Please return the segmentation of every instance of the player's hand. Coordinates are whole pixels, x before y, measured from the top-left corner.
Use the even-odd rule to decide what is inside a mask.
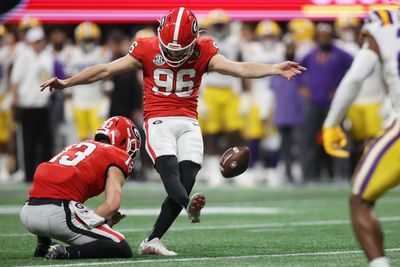
[[[117,224],[123,219],[127,216],[123,214],[122,215],[119,211],[116,213],[110,218],[106,220],[106,223],[111,227]]]
[[[278,64],[277,63],[276,70],[277,68],[276,73],[281,76],[290,80],[295,76],[301,74],[302,72],[307,70],[306,68],[295,62],[290,61],[286,61]]]
[[[46,90],[44,89],[49,88],[50,92],[52,92],[54,88],[55,89],[63,89],[67,87],[65,80],[58,79],[57,77],[53,77],[44,83],[40,85],[41,91]]]
[[[331,128],[327,127],[323,128],[323,145],[325,150],[329,155],[340,158],[348,158],[349,156],[349,152],[343,149],[346,145],[347,143],[347,139],[344,132],[343,131],[340,126],[336,126]]]

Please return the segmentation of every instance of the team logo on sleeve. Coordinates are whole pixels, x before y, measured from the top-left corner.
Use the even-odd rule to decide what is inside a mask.
[[[153,63],[157,66],[161,66],[165,64],[165,61],[163,57],[159,54],[155,56],[153,60]]]
[[[214,40],[213,45],[214,47],[218,49],[219,49],[219,47],[215,41]]]

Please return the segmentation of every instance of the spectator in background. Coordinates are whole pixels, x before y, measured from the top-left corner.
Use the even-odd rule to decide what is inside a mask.
[[[295,60],[300,61],[304,58],[304,56],[310,52],[315,46],[314,38],[315,32],[315,25],[311,20],[303,18],[298,18],[291,20],[288,24],[289,33],[291,33],[296,46]]]
[[[21,53],[28,47],[29,47],[29,43],[26,40],[26,34],[28,30],[34,27],[40,27],[43,25],[42,24],[36,17],[26,16],[18,23],[17,32],[18,42],[16,48],[16,56],[17,56]]]
[[[13,94],[13,103],[17,110],[17,118],[22,127],[24,155],[25,181],[30,182],[33,180],[34,171],[37,165],[42,162],[50,159],[52,152],[52,137],[49,124],[49,103],[50,93],[36,90],[41,84],[52,76],[63,77],[62,68],[60,64],[46,47],[45,33],[41,27],[34,27],[29,29],[26,35],[26,40],[30,45],[19,54],[14,63],[11,76],[11,90]]]
[[[78,139],[82,140],[90,138],[94,133],[101,123],[108,115],[110,102],[109,97],[113,84],[109,81],[99,82],[91,84],[80,85],[66,90],[66,100],[65,111],[67,119],[74,121],[77,132]],[[75,27],[75,36],[76,46],[72,52],[68,67],[68,75],[73,75],[92,65],[109,62],[111,59],[111,53],[107,48],[99,45],[101,34],[100,28],[94,22],[84,22]]]
[[[275,137],[279,138],[276,132],[270,130],[268,136],[266,129],[273,128],[271,118],[273,103],[273,94],[269,87],[270,77],[256,80],[257,79],[245,80],[246,90],[242,95],[240,109],[240,113],[244,116],[245,120],[243,130],[243,134],[250,149],[250,160],[249,169],[243,178],[234,180],[240,185],[247,186],[254,186],[266,178],[270,181],[271,176],[277,176],[273,173],[267,177],[262,163],[275,170],[277,160],[270,160],[278,157],[277,156],[276,150],[269,148],[267,154],[267,160],[260,158],[262,141],[266,138],[270,141]],[[264,20],[256,25],[247,23],[243,25],[242,32],[242,36],[241,53],[243,61],[252,61],[265,63],[269,63],[283,61],[284,57],[284,48],[280,40],[281,30],[277,22]]]
[[[326,23],[321,23],[317,25],[317,31],[316,35],[317,47],[310,51],[304,58],[301,64],[309,70],[301,77],[300,92],[306,101],[306,105],[304,123],[301,132],[302,140],[300,143],[302,167],[304,179],[316,180],[321,177],[321,166],[326,166],[329,175],[333,176],[331,159],[324,151],[321,145],[321,131],[323,122],[326,116],[332,99],[336,89],[345,74],[351,65],[352,61],[352,56],[348,53],[333,44],[333,29],[331,25]],[[346,174],[335,173],[341,176]]]
[[[54,148],[53,152],[55,153],[60,150],[64,147],[72,143],[73,143],[75,135],[67,131],[67,127],[65,127],[65,123],[63,111],[64,103],[64,92],[56,91],[51,95],[50,114],[50,127],[52,131],[54,138]],[[69,41],[67,37],[66,33],[61,27],[57,27],[52,29],[49,35],[49,47],[53,55],[61,64],[63,68],[63,72],[67,72],[67,65],[70,58],[72,54],[72,46]]]
[[[11,150],[11,143],[13,130],[12,111],[11,107],[12,101],[12,96],[9,90],[10,80],[9,82],[10,70],[15,50],[15,40],[11,33],[9,33],[4,25],[0,24],[0,182],[4,182],[10,180],[10,170],[8,169],[9,157]],[[13,40],[10,42],[10,37]]]
[[[138,127],[141,136],[146,137],[142,126],[143,124],[143,93],[142,84],[138,77],[138,70],[130,71],[116,75],[112,79],[114,88],[111,94],[110,116],[124,116],[128,118],[131,118]],[[115,32],[109,36],[109,43],[111,42],[112,46],[118,47],[113,54],[114,60],[119,58],[125,56],[132,43],[132,38],[121,33]],[[141,146],[140,160],[135,160],[135,167],[133,171],[133,176],[135,180],[146,180],[146,175],[144,171],[143,164],[150,168],[152,164],[150,159],[149,159],[145,150],[145,146]],[[148,36],[155,35],[154,31],[149,29],[145,29],[138,31],[135,37],[138,38]],[[149,164],[146,165],[146,159]]]
[[[227,181],[222,177],[220,171],[219,160],[221,155],[225,149],[220,143],[224,143],[230,146],[243,145],[244,141],[241,134],[243,127],[243,119],[239,113],[239,107],[240,97],[239,93],[240,87],[240,79],[224,75],[215,72],[204,75],[200,92],[199,111],[199,120],[204,140],[205,154],[202,169],[199,174],[199,178],[205,179],[210,186],[214,187],[219,186]],[[219,53],[231,60],[239,60],[239,49],[240,47],[238,38],[230,33],[230,16],[223,10],[217,9],[211,11],[204,20],[203,26],[207,28],[206,34],[210,35],[216,42],[219,48]]]
[[[335,30],[336,34],[339,38],[335,40],[335,45],[343,49],[352,55],[355,55],[360,49],[359,45],[357,41],[357,37],[359,33],[359,29],[360,25],[358,18],[354,17],[346,16],[339,16],[335,21]]]
[[[286,180],[291,183],[295,182],[293,172],[292,170],[298,155],[299,127],[303,122],[304,116],[304,102],[298,90],[299,88],[299,79],[296,78],[290,81],[276,77],[272,77],[270,83],[270,88],[274,91],[275,99],[274,123],[278,127],[281,137],[280,158],[284,163]],[[284,39],[286,45],[285,60],[293,61],[295,56],[295,45],[291,36],[287,35]]]

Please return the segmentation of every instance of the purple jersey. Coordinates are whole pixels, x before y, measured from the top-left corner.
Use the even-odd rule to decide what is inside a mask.
[[[323,107],[329,107],[334,93],[339,84],[352,63],[353,58],[350,54],[339,48],[333,45],[329,54],[322,52],[319,47],[314,49],[305,56],[301,63],[301,65],[305,66],[308,70],[301,75],[301,84],[307,86],[311,93],[311,104]]]
[[[285,78],[278,76],[272,76],[269,87],[273,90],[275,96],[276,108],[274,116],[274,122],[278,127],[283,126],[289,126],[301,124],[303,120],[303,107],[304,103],[303,99],[299,93],[298,89],[299,85],[299,78],[295,77],[293,80],[289,81]]]

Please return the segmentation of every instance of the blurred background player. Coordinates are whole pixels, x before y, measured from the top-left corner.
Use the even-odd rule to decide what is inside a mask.
[[[17,56],[29,45],[26,41],[26,35],[28,30],[34,27],[42,27],[42,24],[37,17],[25,16],[18,24],[17,31],[17,35],[18,41],[16,49],[16,56]]]
[[[383,79],[381,64],[376,64],[371,73],[363,83],[361,88],[356,98],[349,109],[344,126],[344,128],[349,135],[350,139],[350,151],[351,169],[354,171],[366,145],[370,140],[381,134],[385,121],[388,117],[391,124],[391,117],[392,109],[383,107],[384,102],[388,100],[386,85]],[[334,43],[354,56],[359,52],[360,48],[357,38],[360,31],[360,24],[357,17],[341,16],[335,22],[335,27],[337,34],[340,38]]]
[[[261,152],[260,147],[261,143],[264,138],[269,138],[269,141],[276,137],[274,131],[269,131],[270,135],[266,136],[266,128],[272,129],[271,120],[273,98],[273,94],[269,87],[270,77],[261,79],[245,80],[244,85],[244,92],[241,98],[239,110],[245,119],[244,121],[243,134],[250,149],[251,154],[249,168],[242,179],[237,179],[234,181],[243,186],[254,187],[263,177],[265,180],[264,166],[271,167],[276,167],[276,160],[274,161],[272,156],[267,158],[265,164],[259,162]],[[281,29],[277,23],[272,21],[263,21],[257,24],[251,23],[244,23],[242,27],[241,55],[243,61],[252,61],[266,63],[278,62],[283,60],[284,56],[284,48],[280,42]],[[269,156],[273,154],[272,150],[268,151]]]
[[[208,73],[203,79],[200,95],[199,120],[204,140],[205,148],[205,155],[202,170],[199,176],[205,176],[210,186],[217,186],[223,183],[224,179],[221,174],[219,168],[219,162],[220,156],[226,147],[244,144],[241,132],[243,125],[243,120],[239,112],[239,106],[240,98],[239,94],[240,86],[240,81],[239,79],[215,73]],[[230,19],[227,13],[223,10],[217,9],[210,12],[204,20],[203,26],[207,29],[205,34],[212,37],[218,45],[220,53],[229,59],[234,60],[239,60],[239,41],[237,37],[230,34]],[[221,146],[221,141],[226,143]]]
[[[274,100],[273,123],[278,128],[281,139],[279,160],[283,163],[285,180],[290,183],[298,183],[302,180],[300,167],[298,163],[299,157],[299,146],[300,128],[304,120],[304,100],[299,92],[300,80],[296,77],[290,81],[277,76],[271,77],[270,87],[274,94]],[[294,60],[296,48],[292,35],[288,33],[283,39],[285,46],[285,60]]]
[[[333,27],[329,24],[320,22],[317,26],[317,31],[316,35],[317,47],[313,49],[302,59],[301,63],[309,69],[301,79],[300,93],[305,100],[305,114],[304,123],[301,130],[301,136],[300,149],[303,174],[304,178],[310,181],[316,181],[320,180],[322,176],[346,178],[350,175],[349,170],[343,166],[339,167],[340,164],[347,165],[336,161],[334,167],[331,158],[324,151],[322,147],[321,132],[323,122],[328,112],[331,101],[338,85],[351,65],[352,60],[352,56],[342,49],[334,45],[333,40]]]
[[[65,113],[68,119],[74,121],[77,133],[77,139],[84,140],[92,136],[103,120],[108,115],[110,102],[109,97],[113,84],[109,81],[104,81],[91,84],[80,85],[69,89],[66,92]],[[97,24],[90,22],[84,22],[75,27],[75,39],[76,45],[72,52],[72,54],[68,63],[67,73],[71,76],[92,65],[109,62],[111,59],[111,53],[107,48],[99,45],[101,35],[101,31]]]
[[[8,33],[6,27],[0,23],[0,182],[5,182],[10,180],[9,160],[10,160],[9,156],[11,151],[11,144],[13,132],[12,103],[12,96],[9,90],[10,82],[10,70],[15,50],[15,41],[12,33]]]
[[[53,151],[55,153],[64,147],[68,144],[73,144],[76,140],[75,128],[64,119],[64,92],[57,91],[53,93],[51,97],[50,114],[50,125],[54,139],[54,147]],[[49,37],[49,48],[56,59],[61,63],[64,74],[67,70],[68,64],[71,58],[73,50],[73,46],[68,38],[66,31],[61,27],[56,27],[50,30]]]
[[[145,142],[145,135],[143,127],[143,75],[141,70],[133,70],[116,75],[111,79],[113,83],[113,90],[111,93],[110,116],[114,116],[118,115],[132,118]],[[150,178],[159,179],[157,174],[152,165],[153,165],[145,150],[144,145],[141,148],[140,158],[135,161],[135,167],[133,173],[133,177],[135,180],[144,181]],[[132,44],[132,38],[120,31],[112,31],[108,38],[108,43],[110,47],[115,47],[113,55],[113,60],[124,57]],[[145,38],[155,36],[154,28],[146,27],[136,32],[135,38]]]
[[[358,17],[348,16],[339,16],[335,21],[334,25],[336,34],[339,38],[335,40],[335,44],[339,47],[345,50],[349,53],[353,55],[359,50],[359,46],[357,38],[360,30],[360,23]]]
[[[50,95],[47,91],[44,94],[39,91],[34,89],[52,76],[64,77],[62,66],[47,47],[45,32],[41,27],[33,27],[28,30],[26,34],[26,41],[29,45],[19,52],[20,54],[16,57],[11,74],[11,91],[13,95],[13,104],[16,109],[16,117],[22,129],[23,149],[25,177],[25,181],[30,182],[33,180],[34,171],[37,165],[41,162],[49,160],[52,154],[53,140],[49,122],[49,107]]]
[[[289,21],[288,26],[289,33],[291,33],[296,46],[296,51],[295,60],[299,61],[303,59],[304,56],[312,50],[315,46],[314,38],[315,32],[315,26],[314,22],[308,19],[304,18],[297,18]]]

